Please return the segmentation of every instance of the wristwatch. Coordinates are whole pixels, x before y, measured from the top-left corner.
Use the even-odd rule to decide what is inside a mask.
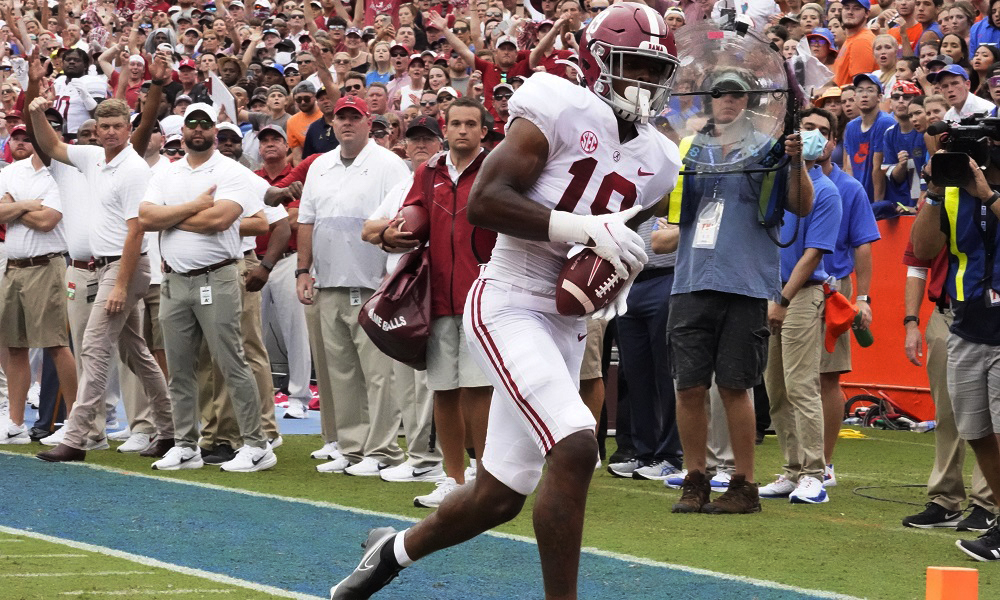
[[[919,316],[910,315],[904,316],[903,322],[904,328],[908,323],[912,322],[916,323],[919,327],[920,321]]]
[[[269,272],[272,272],[274,267],[273,263],[267,260],[261,260],[260,265],[263,268]]]
[[[790,304],[791,300],[787,298],[782,294],[783,295],[780,295],[779,305],[786,308],[790,306]]]
[[[871,300],[869,295],[858,295],[856,298],[857,301],[863,301],[871,305]]]
[[[306,268],[304,269],[296,269],[295,272],[295,276],[297,279],[300,275],[304,274],[308,274],[310,273],[310,269]]]
[[[992,206],[1000,197],[1000,192],[994,191],[990,198],[986,200],[984,204],[988,208]]]

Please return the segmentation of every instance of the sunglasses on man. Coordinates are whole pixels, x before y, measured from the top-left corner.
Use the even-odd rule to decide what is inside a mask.
[[[185,151],[181,148],[164,148],[164,154],[168,156],[185,156]]]
[[[903,100],[909,101],[916,97],[912,94],[905,94],[897,93],[890,96],[891,99],[896,101]]]
[[[363,84],[353,84],[351,85],[345,85],[343,89],[344,89],[345,92],[350,92],[359,91],[363,88]]]
[[[201,119],[191,118],[184,121],[185,126],[190,129],[198,129],[209,130],[215,127],[215,123],[208,119]]]

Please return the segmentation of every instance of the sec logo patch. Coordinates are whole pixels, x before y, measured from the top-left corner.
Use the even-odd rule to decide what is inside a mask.
[[[588,154],[592,154],[598,148],[598,140],[597,135],[593,132],[588,130],[583,133],[580,139],[581,149]]]

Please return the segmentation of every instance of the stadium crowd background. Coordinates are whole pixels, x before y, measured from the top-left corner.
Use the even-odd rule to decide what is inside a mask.
[[[287,211],[267,218],[269,231],[248,245],[240,268],[245,282],[241,318],[246,361],[259,385],[263,434],[272,450],[281,444],[263,330],[276,331],[286,368],[277,390],[287,418],[306,418],[319,403],[324,445],[314,453],[320,471],[437,484],[417,505],[433,507],[455,486],[474,477],[490,390],[463,353],[461,292],[434,315],[458,324],[437,350],[455,363],[444,382],[381,357],[350,320],[395,262],[382,251],[401,248],[393,216],[410,193],[410,171],[445,147],[468,149],[468,135],[450,127],[448,107],[473,108],[487,150],[503,139],[511,95],[533,74],[544,72],[576,81],[580,33],[609,6],[608,0],[357,1],[164,1],[0,0],[0,152],[6,166],[28,139],[29,104],[35,96],[49,100],[45,118],[69,145],[96,145],[94,113],[107,98],[125,102],[138,132],[150,113],[141,155],[154,170],[184,158],[188,150],[181,126],[193,112],[213,120],[219,152],[260,175],[262,199]],[[828,136],[837,145],[827,160],[858,180],[874,219],[916,214],[928,191],[920,173],[939,143],[926,130],[935,122],[995,110],[1000,94],[1000,1],[893,0],[872,5],[866,0],[804,4],[798,1],[654,0],[647,2],[674,32],[730,7],[750,19],[784,57],[814,103],[835,118]],[[666,293],[607,328],[622,352],[616,454],[607,461],[612,474],[681,486],[685,473],[674,414],[674,393],[663,361]],[[978,470],[968,499],[961,476],[961,441],[948,415],[938,415],[939,460],[929,482],[929,508],[907,524],[986,530],[997,506]],[[17,378],[34,383],[32,402],[42,402],[40,422],[23,424],[24,390],[7,398],[6,381],[0,382],[4,415],[10,413],[7,444],[37,439],[52,447],[64,441],[57,427],[67,413],[59,398],[77,386],[60,380],[62,352],[34,352],[30,375]],[[124,397],[128,427],[110,438],[125,442],[120,449],[162,458],[174,441],[164,439],[148,389],[119,364],[105,398],[108,408]],[[199,444],[206,463],[226,464],[246,440],[232,406],[202,359]],[[810,417],[825,420],[824,485],[834,487],[833,451],[844,402],[835,376],[850,369],[846,367],[795,374],[818,383]],[[320,225],[349,196],[366,240],[333,232],[303,263],[299,224]],[[605,324],[591,324],[580,394],[598,415],[604,395],[601,365]],[[675,97],[654,123],[675,142],[704,125],[700,99]],[[156,313],[160,268],[154,234],[148,234],[153,272],[150,291],[142,305],[146,342],[164,373],[168,366]],[[713,400],[710,470],[713,491],[726,490],[733,461],[720,411]],[[360,114],[359,133],[384,150],[340,160],[329,153],[341,144],[334,118],[343,111]],[[946,252],[932,264],[911,260],[945,320],[951,308],[942,287],[947,273]],[[927,333],[932,388],[938,408],[949,405],[941,344],[947,329]],[[69,273],[93,271],[92,257],[56,249],[52,257],[66,256],[69,304],[91,295],[86,281],[75,285]],[[758,444],[770,424],[767,385],[756,386]],[[673,274],[672,254],[655,255],[640,283]],[[455,184],[455,196],[469,193],[451,155],[436,167]],[[98,416],[84,444],[81,452],[109,448]],[[475,273],[472,250],[455,252],[445,270]],[[908,321],[907,352],[917,361],[923,323]],[[652,252],[658,251],[655,230],[669,225],[654,220],[639,228]],[[787,497],[797,486],[780,478],[769,491]],[[408,457],[395,442],[401,421],[408,441]],[[169,74],[159,80],[156,55],[168,63]],[[690,91],[696,82],[677,80],[674,91]],[[863,290],[856,290],[858,305],[871,303]],[[851,247],[877,244],[877,233]],[[82,343],[82,329],[71,334],[74,347]],[[363,156],[366,170],[348,171]],[[319,392],[309,391],[313,371]],[[474,459],[464,470],[464,450]]]

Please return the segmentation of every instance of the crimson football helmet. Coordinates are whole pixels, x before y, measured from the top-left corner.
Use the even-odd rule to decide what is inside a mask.
[[[673,33],[665,24],[661,15],[647,5],[631,2],[622,2],[610,6],[595,17],[583,32],[580,45],[580,64],[586,86],[612,107],[617,116],[628,121],[645,121],[661,112],[669,97],[671,79],[678,64]],[[644,57],[664,62],[659,81],[648,83],[624,77],[624,61],[631,56]],[[623,95],[616,92],[613,86],[614,81],[624,81],[627,85]]]

